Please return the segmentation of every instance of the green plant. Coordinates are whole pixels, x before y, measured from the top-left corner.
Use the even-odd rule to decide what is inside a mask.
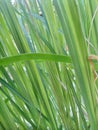
[[[98,1],[96,0],[52,0],[17,0],[13,6],[9,0],[0,0],[0,130],[9,130],[13,129],[18,130],[74,130],[97,130],[98,120],[97,86],[98,86],[97,76],[98,66],[97,59],[97,53],[98,47],[97,40],[98,42],[97,34],[98,30],[97,23],[98,16],[97,15],[97,9]],[[92,53],[93,57],[89,57]],[[94,77],[94,73],[96,73],[96,77]]]

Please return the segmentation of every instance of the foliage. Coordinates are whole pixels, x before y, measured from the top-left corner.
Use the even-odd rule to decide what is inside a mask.
[[[97,10],[98,0],[30,0],[18,0],[13,4],[8,0],[0,0],[0,130],[68,130],[97,130],[98,122],[98,99],[97,95],[98,91],[97,88],[98,84],[97,77],[98,65],[97,61],[98,59],[97,55],[98,45],[98,39],[97,35],[98,29],[97,23],[98,19]],[[89,55],[94,54],[91,56]]]

